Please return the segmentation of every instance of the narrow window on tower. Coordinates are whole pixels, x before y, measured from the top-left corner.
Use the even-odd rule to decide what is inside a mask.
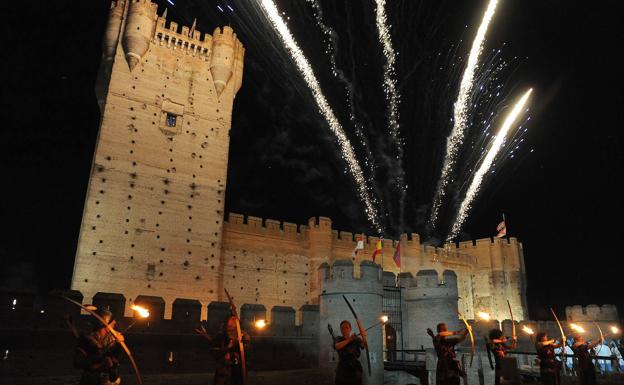
[[[167,112],[166,115],[166,125],[169,127],[175,127],[176,125],[177,115]]]

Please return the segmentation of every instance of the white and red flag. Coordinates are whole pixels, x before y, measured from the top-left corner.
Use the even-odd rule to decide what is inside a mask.
[[[497,226],[497,228],[496,228],[498,232],[496,236],[498,238],[504,237],[506,234],[506,224],[504,218]]]
[[[361,235],[356,235],[356,245],[352,253],[352,258],[354,261],[356,257],[359,250],[363,250],[364,249],[363,234],[359,234]]]

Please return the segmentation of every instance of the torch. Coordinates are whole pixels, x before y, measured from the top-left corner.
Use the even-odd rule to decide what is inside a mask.
[[[137,305],[134,305],[130,308],[133,310],[140,316],[135,318],[131,324],[125,329],[124,333],[128,331],[139,319],[148,318],[150,314],[148,309],[145,308]]]
[[[530,339],[531,339],[532,343],[535,343],[534,338],[534,334],[535,334],[533,330],[529,327],[525,325],[525,326],[522,327],[522,331],[526,334],[529,335]]]

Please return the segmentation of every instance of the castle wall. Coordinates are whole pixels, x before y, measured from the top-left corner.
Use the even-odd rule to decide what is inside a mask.
[[[264,303],[273,306],[290,306],[297,309],[304,305],[310,304],[310,263],[307,249],[303,247],[305,235],[297,232],[296,224],[283,223],[284,231],[280,230],[280,222],[267,220],[264,227],[261,218],[248,217],[245,224],[241,215],[230,214],[224,230],[223,257],[224,285],[239,303]]]

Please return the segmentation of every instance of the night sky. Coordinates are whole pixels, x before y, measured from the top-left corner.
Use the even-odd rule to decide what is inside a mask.
[[[542,0],[501,0],[487,37],[485,57],[498,48],[505,65],[489,85],[500,86],[500,96],[477,106],[459,162],[460,171],[445,200],[439,228],[432,230],[425,225],[440,170],[463,64],[487,1],[388,0],[387,11],[395,50],[399,53],[396,66],[397,84],[401,94],[400,129],[405,145],[401,168],[397,166],[386,123],[386,103],[381,85],[384,59],[377,39],[373,1],[320,1],[325,22],[337,32],[336,64],[353,86],[354,109],[377,168],[364,170],[381,205],[386,239],[404,232],[419,232],[429,243],[439,244],[452,224],[452,214],[462,197],[462,187],[475,158],[471,145],[480,141],[479,117],[494,112],[494,127],[499,113],[529,87],[535,87],[521,146],[498,163],[479,194],[459,240],[492,237],[504,211],[508,221],[508,233],[523,242],[527,269],[529,306],[532,318],[546,319],[549,305],[561,311],[565,305],[615,303],[624,315],[620,275],[621,240],[623,208],[619,184],[622,172],[624,102],[621,59],[616,59],[624,37],[620,21],[624,6],[620,1],[575,2]],[[1,97],[4,126],[0,143],[2,178],[0,213],[4,223],[0,248],[2,286],[40,290],[69,287],[89,173],[100,117],[94,92],[109,1],[59,1],[3,3],[4,56],[0,67],[4,76]],[[175,6],[160,0],[159,15],[167,4],[169,18],[188,26],[196,16],[198,30],[210,32],[218,25],[231,24],[246,47],[244,83],[236,98],[231,135],[226,211],[301,223],[313,216],[329,216],[338,230],[373,233],[327,124],[317,111],[311,95],[283,48],[246,0],[217,2],[223,7],[229,4],[235,12],[220,13],[215,0],[174,0]],[[368,153],[356,140],[343,85],[331,73],[325,38],[315,23],[311,6],[303,0],[276,2],[289,18],[289,26],[311,63],[329,101],[362,161]],[[399,209],[399,195],[391,180],[402,172],[408,185],[404,210]]]

